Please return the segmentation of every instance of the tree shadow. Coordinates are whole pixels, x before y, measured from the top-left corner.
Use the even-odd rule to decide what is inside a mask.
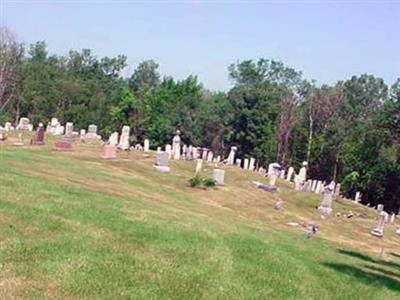
[[[400,292],[400,282],[392,278],[381,274],[377,274],[373,272],[366,271],[360,268],[344,264],[336,263],[323,263],[323,265],[336,271],[349,275],[353,276],[362,282],[368,285],[375,285],[383,286],[387,288],[396,292]]]
[[[364,267],[369,269],[373,271],[382,273],[388,276],[394,277],[398,277],[396,278],[400,279],[400,274],[395,272],[391,271],[378,267],[377,267],[373,265],[364,265]]]
[[[369,262],[396,268],[400,269],[400,264],[392,261],[387,261],[382,259],[374,258],[370,256],[353,251],[352,250],[338,249],[337,251],[341,254],[347,255],[352,257],[356,258]]]

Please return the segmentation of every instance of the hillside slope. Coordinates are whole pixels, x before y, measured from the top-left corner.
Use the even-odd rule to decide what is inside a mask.
[[[118,152],[118,159],[112,162],[100,159],[100,145],[75,142],[73,151],[60,153],[51,150],[50,141],[44,146],[14,147],[9,140],[0,145],[0,299],[308,299],[400,299],[400,237],[395,235],[395,225],[387,224],[383,241],[373,237],[368,232],[376,226],[376,212],[346,200],[335,202],[333,206],[335,212],[346,213],[350,208],[356,215],[350,219],[334,216],[322,219],[315,209],[321,197],[313,194],[296,192],[286,182],[279,182],[279,192],[275,195],[253,188],[251,180],[266,180],[259,175],[233,167],[226,167],[225,186],[207,190],[189,188],[188,179],[194,175],[195,162],[172,161],[170,174],[157,173],[151,168],[156,154],[145,155],[141,152]],[[315,238],[306,238],[305,228],[288,226],[287,222],[318,222],[321,229]],[[278,198],[286,202],[282,211],[273,209]],[[214,166],[206,164],[202,176],[209,176]],[[366,214],[365,218],[357,217],[360,212]]]

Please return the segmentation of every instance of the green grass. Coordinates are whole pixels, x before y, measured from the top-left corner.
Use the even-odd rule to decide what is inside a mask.
[[[279,193],[274,195],[254,189],[250,184],[251,180],[263,181],[259,175],[226,166],[226,185],[215,189],[192,189],[187,182],[194,175],[195,162],[172,162],[172,174],[161,174],[152,170],[154,154],[147,157],[140,153],[119,152],[117,161],[104,161],[99,158],[100,146],[93,144],[74,144],[74,151],[69,153],[52,152],[49,145],[42,147],[13,148],[10,144],[0,146],[0,299],[339,299],[400,299],[400,260],[396,253],[400,245],[399,240],[393,233],[395,226],[388,225],[384,242],[384,256],[379,257],[381,243],[367,233],[375,226],[375,211],[343,201],[334,204],[335,211],[365,211],[370,217],[349,219],[333,217],[322,219],[313,209],[321,199],[311,194],[294,192],[292,188],[281,182]],[[287,221],[315,220],[321,225],[321,231],[316,238],[306,239],[303,230],[286,226]],[[285,200],[285,209],[279,212],[272,209],[277,198]],[[206,164],[203,176],[210,176],[213,166]]]

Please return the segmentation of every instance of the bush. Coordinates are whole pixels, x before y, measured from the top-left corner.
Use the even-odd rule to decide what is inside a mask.
[[[196,174],[196,176],[190,179],[189,178],[189,183],[190,187],[194,187],[198,186],[202,183],[202,179],[198,176]]]
[[[203,185],[206,187],[215,187],[216,185],[216,183],[214,179],[210,178],[207,178],[203,180]]]

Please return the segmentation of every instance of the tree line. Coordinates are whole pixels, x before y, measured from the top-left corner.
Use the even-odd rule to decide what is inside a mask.
[[[107,137],[114,131],[120,131],[123,125],[129,125],[132,130],[131,142],[141,142],[146,138],[150,139],[152,148],[168,144],[177,128],[181,130],[183,143],[209,148],[216,154],[227,155],[231,146],[237,146],[240,158],[254,157],[260,167],[275,161],[286,167],[291,166],[299,168],[302,161],[309,161],[309,176],[327,181],[334,180],[342,183],[342,192],[348,197],[353,197],[357,190],[362,192],[362,202],[374,205],[382,202],[388,211],[398,211],[400,204],[400,78],[390,85],[380,78],[369,74],[358,75],[331,85],[324,84],[319,86],[313,81],[305,79],[301,72],[290,67],[279,61],[262,58],[233,62],[228,69],[228,75],[232,82],[232,88],[228,91],[210,91],[200,83],[196,76],[191,75],[182,80],[160,75],[157,62],[150,60],[142,61],[127,79],[120,74],[127,65],[127,56],[97,58],[89,49],[78,51],[71,50],[66,56],[49,54],[45,42],[41,41],[28,46],[19,43],[7,28],[0,26],[0,124],[9,121],[17,122],[20,117],[27,117],[36,125],[40,122],[47,123],[51,117],[56,117],[62,122],[73,121],[76,128],[85,128],[90,124],[97,124],[102,136]]]

